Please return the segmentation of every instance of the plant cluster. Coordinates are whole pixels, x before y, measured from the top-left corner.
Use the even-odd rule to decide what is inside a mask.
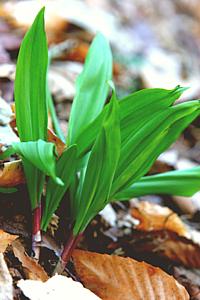
[[[15,152],[21,156],[34,217],[33,236],[33,250],[37,252],[37,242],[41,240],[41,230],[46,231],[52,216],[58,207],[67,190],[70,196],[71,233],[62,254],[56,270],[61,272],[69,258],[79,238],[93,217],[110,202],[126,200],[137,196],[155,193],[163,193],[189,196],[200,189],[200,167],[184,171],[173,171],[157,175],[144,177],[159,155],[164,151],[177,139],[180,134],[200,113],[200,101],[198,100],[173,105],[186,88],[178,86],[172,90],[158,89],[145,89],[129,95],[122,99],[118,99],[112,82],[112,56],[109,44],[105,37],[101,34],[97,34],[92,43],[87,56],[83,70],[76,82],[76,95],[71,110],[68,133],[65,149],[59,158],[54,143],[48,142],[47,133],[48,110],[50,109],[55,118],[47,82],[47,76],[49,60],[46,36],[44,26],[44,7],[37,15],[33,24],[25,36],[20,49],[17,64],[14,94],[16,111],[16,120],[20,143],[14,143],[4,156]],[[44,207],[40,208],[44,185],[46,185]],[[55,128],[59,136],[63,138],[57,122]],[[110,89],[112,93],[110,101],[106,103]]]

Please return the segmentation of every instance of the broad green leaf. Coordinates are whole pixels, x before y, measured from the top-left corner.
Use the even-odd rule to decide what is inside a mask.
[[[14,92],[15,96],[16,120],[19,136],[21,141],[32,141],[40,139],[46,139],[47,135],[47,117],[48,119],[47,110],[46,87],[46,76],[48,60],[48,51],[45,31],[44,28],[44,9],[43,7],[36,17],[34,22],[29,30],[26,34],[22,42],[19,53],[17,62]]]
[[[76,215],[75,224],[73,232],[76,235],[84,230],[88,223],[95,214],[106,205],[109,195],[111,186],[118,161],[120,153],[120,139],[119,116],[119,105],[114,93],[110,103],[108,112],[104,119],[101,131],[96,140],[91,152],[88,163],[84,178],[82,189],[76,203],[76,212],[73,214]]]
[[[117,193],[122,189],[131,185],[146,173],[159,154],[163,152],[177,137],[181,132],[188,120],[195,118],[200,112],[200,101],[192,101],[187,103],[183,103],[166,109],[162,111],[154,118],[148,122],[133,135],[125,145],[122,145],[120,157],[112,189],[112,196]],[[179,131],[178,122],[183,122]]]
[[[9,193],[13,193],[17,191],[17,190],[18,189],[14,188],[0,187],[0,193],[7,193],[5,194]]]
[[[109,87],[107,81],[111,79],[112,75],[112,56],[109,44],[105,37],[99,33],[94,39],[89,50],[85,63],[83,71],[78,78],[76,84],[76,95],[74,99],[71,111],[69,123],[69,133],[68,140],[69,144],[73,144],[77,140],[77,136],[98,116],[102,109],[105,103],[107,96]]]
[[[145,176],[128,188],[121,191],[119,194],[115,195],[115,200],[127,200],[132,198],[146,195],[157,194],[164,194],[182,196],[191,196],[200,190],[200,167],[196,167],[191,169],[178,171],[172,171],[161,174],[149,176]]]
[[[156,88],[150,89],[145,89],[131,94],[120,101],[120,118],[121,136],[123,144],[129,140],[129,136],[137,132],[137,130],[146,124],[146,122],[153,118],[161,110],[163,110],[172,105],[181,95],[187,88],[182,87],[178,86],[172,90],[168,90]]]
[[[171,144],[176,141],[179,136],[184,129],[199,115],[200,115],[200,109],[196,108],[198,109],[188,115],[185,116],[179,120],[173,123],[173,124],[168,130],[166,134],[162,140],[154,150],[149,156],[148,158],[141,167],[135,175],[135,180],[139,179],[146,174],[152,165],[159,155],[167,149],[168,149]]]
[[[172,105],[175,100],[179,98],[186,88],[183,88],[178,86],[172,90],[158,89],[144,89],[140,91],[134,93],[124,98],[119,101],[121,137],[123,144],[129,140],[129,136],[136,132],[141,127],[145,125],[147,121],[151,120],[159,111],[164,109]],[[106,105],[100,115],[81,132],[78,136],[76,140],[78,147],[78,155],[81,156],[91,149],[95,139],[99,132],[101,128],[103,120],[108,108]]]
[[[46,83],[46,77],[48,61],[48,53],[46,36],[44,28],[44,9],[43,7],[36,17],[31,27],[25,36],[21,45],[18,57],[16,71],[16,76],[14,88],[15,101],[16,117],[17,128],[21,142],[37,141],[39,139],[46,140],[47,134],[47,121],[48,117],[47,112]],[[23,158],[23,164],[31,202],[32,209],[34,209],[41,200],[41,196],[45,179],[45,175],[32,164],[27,159]]]
[[[71,181],[76,169],[76,159],[77,149],[76,145],[72,145],[67,149],[63,152],[56,165],[56,173],[63,182],[65,186],[60,186],[58,185],[50,178],[47,185],[46,190],[46,197],[45,206],[43,214],[41,228],[46,231],[47,228],[53,214],[55,212],[59,205],[61,201],[71,182]]]
[[[39,141],[29,142],[24,142],[14,143],[12,144],[14,149],[15,149],[16,153],[20,154],[25,160],[29,162],[35,167],[45,174],[52,177],[54,181],[58,184],[63,185],[63,183],[61,179],[56,176],[56,155],[55,144],[41,140],[37,140]]]

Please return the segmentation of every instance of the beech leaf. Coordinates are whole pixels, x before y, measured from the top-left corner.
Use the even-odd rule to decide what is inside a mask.
[[[112,299],[119,300],[139,300],[143,299],[148,300],[157,299],[161,300],[165,299],[184,300],[189,300],[189,296],[185,288],[181,285],[171,276],[167,274],[159,268],[150,265],[144,262],[139,262],[130,258],[125,258],[117,256],[113,256],[85,251],[75,250],[72,256],[75,265],[75,269],[84,286],[90,289],[97,295],[104,300],[108,300]]]

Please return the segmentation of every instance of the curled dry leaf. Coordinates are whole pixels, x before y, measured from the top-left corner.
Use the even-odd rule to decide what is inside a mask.
[[[21,160],[17,160],[15,161],[3,163],[0,166],[0,186],[3,187],[12,187],[25,182],[25,181],[22,164]]]
[[[65,144],[52,130],[48,129],[48,142],[51,142],[55,144],[58,155],[60,156],[64,150],[66,145]]]
[[[84,63],[88,50],[89,47],[87,43],[81,43],[76,47],[69,51],[69,53],[67,53],[67,59],[69,60],[76,61]]]
[[[173,277],[168,275],[163,271],[144,262],[138,262],[130,258],[125,258],[117,256],[104,255],[80,250],[75,250],[73,254],[73,258],[75,266],[75,269],[83,284],[104,300],[109,300],[113,299],[118,300],[142,300],[140,299],[150,300],[155,299],[160,300],[169,299],[180,300],[189,299],[189,296],[185,288],[178,283]]]
[[[68,299],[83,300],[100,300],[100,298],[98,297],[89,290],[83,287],[81,283],[73,281],[72,279],[60,275],[56,275],[44,283],[39,281],[31,280],[21,280],[18,282],[18,286],[23,292],[25,296],[29,297],[30,300],[44,300],[42,299],[49,300],[56,299],[63,300]]]
[[[13,300],[13,287],[12,278],[10,274],[2,253],[0,253],[0,299],[3,300]]]
[[[200,268],[200,249],[199,245],[194,244],[193,242],[188,239],[181,237],[177,237],[176,241],[171,239],[165,241],[165,242],[160,244],[157,249],[157,250],[163,254],[167,257],[174,261],[182,264],[185,266],[192,268]]]
[[[23,246],[18,239],[12,244],[14,254],[22,264],[22,265],[25,269],[26,273],[28,279],[39,280],[44,281],[48,280],[48,276],[44,269],[43,269],[41,265],[38,264],[36,260],[33,259],[27,255]]]
[[[171,231],[164,230],[160,231],[154,231],[148,232],[136,231],[132,233],[130,240],[122,241],[121,240],[120,245],[124,250],[125,254],[129,256],[136,256],[142,259],[147,259],[153,256],[157,262],[159,258],[160,258],[169,260],[174,263],[183,265],[190,268],[200,268],[200,245],[196,244],[189,239],[182,237]]]
[[[8,246],[9,245],[17,238],[19,237],[16,235],[12,235],[0,229],[0,253],[4,253],[6,249]]]
[[[157,230],[169,230],[175,232],[181,236],[188,236],[188,233],[186,228],[184,224],[178,216],[177,214],[167,207],[163,207],[159,205],[152,203],[144,201],[140,201],[142,202],[137,203],[131,212],[132,216],[140,221],[139,225],[137,227],[138,230],[148,231]]]

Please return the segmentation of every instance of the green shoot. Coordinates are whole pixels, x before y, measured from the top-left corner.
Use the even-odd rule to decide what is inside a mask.
[[[46,230],[53,214],[55,212],[59,205],[61,201],[71,182],[73,176],[76,169],[76,165],[77,159],[76,154],[77,150],[75,145],[74,145],[65,150],[59,159],[56,166],[56,173],[62,180],[65,183],[64,186],[57,185],[53,179],[49,179],[46,189],[46,198],[44,210],[42,218],[41,229]]]
[[[98,115],[101,111],[105,103],[108,92],[109,87],[107,81],[111,79],[112,75],[112,56],[111,51],[109,45],[107,41],[102,34],[98,34],[93,41],[88,53],[83,71],[77,80],[76,85],[76,94],[71,111],[69,123],[68,143],[70,144],[75,143],[76,137],[83,131],[85,127],[93,121]]]
[[[50,93],[48,89],[46,77],[48,61],[48,54],[46,38],[44,27],[44,9],[42,9],[37,16],[32,26],[23,40],[18,59],[15,86],[16,116],[20,143],[14,143],[11,149],[2,155],[10,154],[14,151],[21,155],[27,182],[32,208],[35,211],[33,233],[36,242],[41,240],[40,229],[46,230],[53,214],[58,207],[66,192],[70,191],[70,206],[71,228],[68,241],[61,255],[56,271],[61,272],[64,268],[78,240],[93,217],[109,203],[118,200],[126,200],[131,197],[153,193],[168,193],[179,195],[190,196],[200,189],[199,180],[200,169],[196,168],[186,171],[178,171],[152,176],[145,176],[159,155],[164,151],[178,138],[181,133],[194,119],[200,115],[200,101],[191,101],[176,105],[174,103],[186,89],[179,86],[172,90],[156,89],[146,89],[132,94],[118,101],[114,91],[109,103],[105,105],[109,89],[108,81],[112,78],[112,56],[109,43],[101,33],[96,36],[89,50],[83,70],[76,83],[76,94],[71,110],[67,143],[64,151],[57,160],[55,146],[47,141],[47,108],[49,102],[49,108],[54,119],[54,126],[59,136],[63,139],[55,113]],[[46,187],[46,196],[43,214],[41,217],[41,197],[47,175],[49,176]],[[1,188],[0,192],[5,190]]]
[[[37,15],[33,24],[25,36],[21,45],[17,62],[15,83],[14,90],[15,97],[16,117],[17,128],[21,142],[37,141],[38,139],[46,140],[47,136],[47,123],[48,117],[47,110],[46,87],[46,77],[48,61],[48,52],[46,36],[44,28],[44,7]],[[41,197],[45,180],[45,174],[32,164],[29,159],[23,158],[23,163],[32,209],[34,212],[34,219],[38,219],[38,212],[41,205]],[[33,249],[36,253],[35,244],[41,241],[40,226],[40,222],[33,222],[37,228],[33,228]]]

